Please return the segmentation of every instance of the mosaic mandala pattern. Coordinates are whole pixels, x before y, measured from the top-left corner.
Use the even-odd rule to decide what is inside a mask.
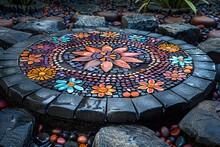
[[[136,97],[154,93],[156,91],[163,91],[171,88],[183,82],[187,78],[189,77],[193,69],[193,62],[191,57],[178,46],[174,44],[170,44],[158,38],[151,38],[147,36],[127,33],[107,32],[93,31],[95,32],[68,34],[64,36],[51,37],[36,43],[26,48],[20,56],[20,68],[27,76],[38,84],[46,88],[55,89],[62,92],[77,95],[92,97],[124,98],[131,97]]]

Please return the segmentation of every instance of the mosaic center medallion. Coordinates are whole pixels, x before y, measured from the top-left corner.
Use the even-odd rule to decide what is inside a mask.
[[[158,38],[153,38],[148,36],[129,33],[124,33],[95,31],[86,33],[82,32],[53,37],[48,38],[35,43],[25,49],[20,55],[20,67],[24,74],[35,82],[43,87],[60,91],[66,93],[88,97],[100,98],[133,98],[153,93],[156,91],[160,92],[178,85],[191,75],[193,68],[193,63],[192,58],[177,45],[169,43]]]

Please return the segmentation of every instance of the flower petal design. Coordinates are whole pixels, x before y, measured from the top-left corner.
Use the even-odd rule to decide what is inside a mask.
[[[147,86],[143,85],[144,86],[139,86],[138,89],[144,90],[148,88]]]
[[[73,61],[91,61],[92,59],[92,57],[79,57],[77,58],[71,60]]]
[[[154,89],[152,88],[148,88],[147,91],[149,93],[153,93],[154,91]]]
[[[74,90],[73,87],[69,86],[67,89],[68,94],[69,93],[73,93]]]
[[[155,84],[155,80],[153,79],[151,79],[147,82],[150,84]]]
[[[124,68],[131,69],[130,65],[128,64],[124,61],[119,59],[120,60],[115,60],[113,63],[118,66]]]
[[[68,85],[65,85],[58,88],[59,92],[60,91],[64,90],[68,88]]]
[[[73,83],[78,84],[82,83],[82,80],[77,80]]]
[[[89,93],[96,94],[100,92],[97,90],[93,90]]]
[[[98,49],[93,47],[85,46],[86,50],[88,50],[88,51],[93,53],[102,51]]]
[[[128,47],[121,47],[119,48],[118,48],[114,50],[113,51],[113,52],[118,53],[123,53],[128,50]]]
[[[140,85],[146,86],[149,85],[145,82],[139,82]]]
[[[71,52],[74,54],[83,56],[87,56],[91,57],[93,54],[94,53],[88,52]]]
[[[112,62],[106,61],[101,64],[101,69],[105,72],[106,72],[110,71],[113,67],[113,66]]]
[[[62,87],[66,85],[65,83],[61,84],[58,84],[53,87],[55,88]]]
[[[121,53],[122,58],[123,57],[132,56],[137,56],[143,54],[141,53]]]
[[[78,85],[74,85],[74,88],[81,91],[85,89],[84,88]]]
[[[159,86],[164,84],[164,82],[159,82],[155,83],[155,86]]]
[[[104,45],[103,47],[102,45],[102,51],[108,51],[110,52],[114,49],[112,47],[108,45]]]
[[[75,83],[76,79],[75,78],[71,78],[70,77],[69,82],[74,83]]]
[[[155,86],[154,88],[159,91],[165,91],[163,90],[165,89],[160,86]]]
[[[126,62],[140,63],[142,63],[144,62],[135,58],[129,57],[123,57],[120,59]]]
[[[95,67],[101,64],[101,62],[97,60],[92,60],[88,62],[84,65],[84,70],[90,68]]]
[[[68,82],[65,80],[56,80],[56,83],[61,83],[66,84]]]

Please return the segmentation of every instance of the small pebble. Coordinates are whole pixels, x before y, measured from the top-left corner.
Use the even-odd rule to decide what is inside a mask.
[[[122,96],[123,94],[123,97],[128,98],[132,95],[128,92],[123,92]]]
[[[80,144],[79,147],[87,147],[87,145],[85,144]]]
[[[95,137],[93,136],[89,137],[89,138],[87,142],[87,147],[92,147],[93,142]]]
[[[56,128],[52,130],[52,134],[55,134],[60,135],[62,132],[62,130],[58,128]]]
[[[170,135],[174,137],[178,137],[180,134],[180,128],[175,128],[170,131]]]
[[[159,131],[156,131],[155,134],[157,137],[161,137],[161,135]]]
[[[187,144],[182,147],[192,147],[192,145],[191,144]]]
[[[68,141],[63,145],[66,147],[78,147],[78,143],[73,141]]]
[[[66,140],[63,138],[61,137],[57,139],[57,143],[59,144],[63,144],[61,145],[65,144]]]
[[[176,140],[174,137],[171,136],[167,139],[171,140],[174,144]]]
[[[71,133],[71,135],[70,135],[68,140],[71,141],[77,141],[78,135],[77,133]]]
[[[37,128],[37,132],[40,133],[42,133],[43,127],[43,125],[42,124],[38,124]]]
[[[131,91],[131,96],[134,97],[138,97],[140,95],[139,92],[133,91],[132,93]]]
[[[62,137],[67,140],[69,138],[70,134],[68,131],[64,131],[61,135],[61,137]]]
[[[179,136],[176,141],[175,145],[179,147],[181,147],[185,145],[186,144],[186,140],[185,139],[183,136]]]
[[[169,135],[169,131],[167,127],[163,126],[162,128],[161,126],[160,132],[163,137],[167,138]]]
[[[79,136],[77,140],[80,144],[86,144],[88,140],[87,137],[83,136]]]
[[[166,140],[166,144],[167,142],[170,146],[173,142],[170,140]]]
[[[5,101],[0,101],[0,110],[5,109],[7,106],[7,102]]]
[[[213,91],[212,97],[216,99],[220,97],[219,96],[217,92]]]
[[[50,136],[50,141],[52,142],[56,142],[58,137],[56,134],[54,134]]]
[[[161,137],[159,138],[165,142],[167,140],[163,137]]]

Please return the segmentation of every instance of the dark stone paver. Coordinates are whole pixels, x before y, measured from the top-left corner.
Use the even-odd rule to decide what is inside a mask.
[[[1,61],[1,58],[0,60],[0,69],[11,67],[15,67],[18,66],[18,61],[16,60],[7,60]]]
[[[141,120],[149,120],[154,119],[161,116],[162,114],[163,116],[163,110],[164,112],[162,104],[151,95],[145,95],[147,96],[138,97],[140,98],[131,99],[137,111],[138,115],[138,116],[140,119]]]
[[[47,112],[48,114],[54,116],[63,118],[72,119],[74,118],[75,114],[75,112],[76,110],[83,98],[82,96],[76,96],[68,94],[62,94],[58,96],[57,99],[54,100],[50,105]]]
[[[211,38],[207,40],[201,43],[200,43],[198,47],[210,56],[215,63],[220,63],[220,57],[219,59],[220,53],[220,38]]]
[[[96,134],[95,139],[93,145],[95,147],[105,146],[112,147],[118,146],[129,147],[145,146],[150,147],[156,147],[154,146],[161,147],[168,147],[169,145],[164,142],[157,137],[155,136],[153,131],[147,128],[142,126],[121,125],[119,126],[112,126],[101,128],[99,132]]]
[[[136,29],[139,30],[148,31],[152,31],[156,29],[159,23],[158,22],[156,18],[155,17],[142,14],[132,14],[134,15],[130,15],[124,16],[122,18],[122,28]]]
[[[212,62],[201,62],[195,61],[194,64],[195,68],[198,69],[196,68],[208,70],[215,71],[216,67],[215,69],[215,64]]]
[[[178,39],[182,39],[189,43],[191,43],[193,44],[197,42],[199,38],[201,32],[199,28],[195,26],[189,24],[181,23],[173,23],[169,24],[160,24],[157,29],[159,33],[166,35],[171,36]]]
[[[131,100],[132,99],[123,99],[117,98],[113,98],[108,101],[107,110],[107,121],[110,122],[120,122],[133,121],[137,120],[137,116],[136,111]]]
[[[41,88],[41,89],[33,93],[28,96],[27,97],[24,102],[24,106],[27,108],[37,112],[45,114],[47,109],[49,105],[53,100],[57,98],[57,97],[60,93],[56,91],[43,88]]]
[[[20,82],[20,84],[15,85],[9,88],[8,93],[9,97],[9,101],[15,102],[16,104],[21,106],[26,97],[35,91],[36,91],[41,88],[40,86],[33,82],[28,80],[29,81],[24,81]]]
[[[80,120],[93,122],[94,121],[100,122],[104,122],[105,120],[106,111],[107,99],[93,98],[84,98],[80,104],[76,112],[76,118],[78,118]]]
[[[35,34],[50,33],[54,33],[65,29],[65,25],[61,22],[56,20],[28,20],[28,21],[20,23],[14,26],[13,29],[14,29],[22,31],[29,32]]]
[[[27,33],[15,30],[9,28],[1,27],[0,25],[0,46],[5,49],[6,49],[10,47],[14,44],[18,43],[27,39],[32,35],[31,33]]]
[[[176,111],[180,112],[187,109],[188,105],[187,101],[182,97],[169,90],[167,90],[163,92],[157,92],[153,94],[163,105],[165,108],[166,114],[168,115],[177,113],[176,112]]]
[[[188,101],[189,105],[190,108],[194,107],[197,103],[202,101],[204,98],[205,100],[205,98],[201,90],[198,89],[187,85],[185,84],[181,84],[171,89],[174,92],[182,97]]]
[[[201,144],[197,146],[220,146],[220,135],[219,137],[220,129],[220,108],[220,103],[216,101],[211,101],[207,100],[202,102],[198,105],[185,116],[180,123],[180,126],[181,130],[198,143],[200,143]]]
[[[19,67],[10,67],[8,68],[0,69],[0,78],[3,77],[18,73],[21,73],[21,71]]]
[[[11,146],[26,146],[32,135],[34,129],[35,121],[34,117],[32,116],[26,111],[22,109],[14,109],[8,108],[1,111],[0,112],[0,146],[8,147]]]
[[[100,16],[95,16],[83,15],[79,15],[75,23],[74,24],[76,28],[80,28],[93,27],[104,27],[106,24],[105,18]]]
[[[217,72],[202,69],[196,68],[194,71],[193,76],[194,76],[206,79],[213,80],[215,79],[216,73]]]

